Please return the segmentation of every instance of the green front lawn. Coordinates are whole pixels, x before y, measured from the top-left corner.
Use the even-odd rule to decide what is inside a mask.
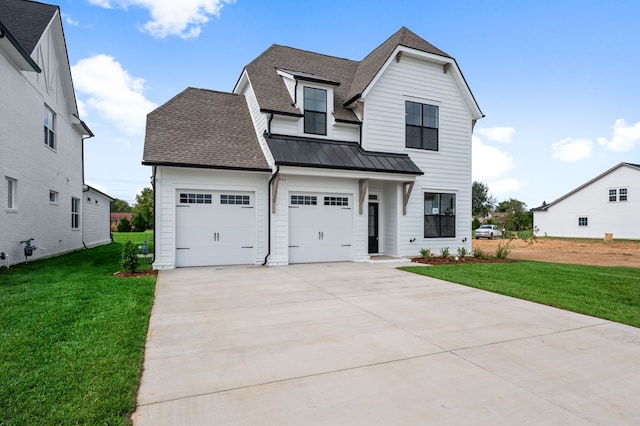
[[[526,261],[519,261],[515,263],[469,264],[434,266],[408,266],[399,269],[502,294],[634,326],[640,328],[640,268],[586,266]]]
[[[121,243],[130,237],[137,245],[151,236],[150,232],[114,235],[115,243],[54,258],[35,261],[0,270],[0,425],[47,424],[114,424],[127,425],[129,417],[135,409],[135,399],[139,383],[148,321],[153,300],[155,277],[119,278],[111,275],[120,269]],[[145,269],[150,266],[143,260]]]

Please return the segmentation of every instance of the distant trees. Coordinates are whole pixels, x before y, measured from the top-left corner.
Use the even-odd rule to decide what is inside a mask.
[[[142,193],[136,195],[136,203],[132,211],[133,215],[132,220],[133,227],[138,231],[142,231],[153,228],[154,217],[153,216],[153,191],[150,187],[146,187],[140,192]]]
[[[111,204],[111,212],[114,213],[127,213],[132,212],[132,208],[129,204],[129,203],[123,200],[119,199],[116,198]]]
[[[533,219],[533,213],[527,210],[526,204],[516,199],[510,198],[497,204],[496,211],[506,213],[502,216],[501,225],[508,230],[519,231],[533,228],[532,227]]]
[[[476,218],[484,218],[491,211],[492,211],[496,203],[496,199],[488,194],[489,186],[478,181],[474,181],[472,185],[472,215]]]

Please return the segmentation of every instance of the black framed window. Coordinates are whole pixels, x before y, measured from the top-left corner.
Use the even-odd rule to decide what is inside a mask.
[[[439,125],[439,107],[437,106],[407,101],[405,103],[406,131],[406,147],[420,149],[438,151],[439,149],[438,131]]]
[[[612,202],[616,202],[617,200],[617,189],[609,189],[609,201]]]
[[[588,227],[588,217],[579,217],[578,220],[578,226],[581,227]]]
[[[424,193],[424,238],[434,238],[455,237],[456,233],[456,195],[449,193]]]
[[[323,135],[327,134],[327,90],[308,87],[304,87],[304,133]]]

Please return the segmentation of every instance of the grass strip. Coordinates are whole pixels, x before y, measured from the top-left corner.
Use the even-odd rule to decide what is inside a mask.
[[[515,263],[477,264],[468,264],[433,266],[409,266],[399,268],[406,271],[444,280],[530,301],[638,327],[640,327],[640,268],[588,266],[527,261],[519,261]]]

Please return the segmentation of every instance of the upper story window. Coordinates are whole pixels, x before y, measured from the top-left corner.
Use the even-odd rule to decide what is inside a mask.
[[[451,193],[424,193],[424,238],[432,238],[455,237],[456,233],[456,195]]]
[[[6,205],[7,209],[17,209],[17,181],[14,179],[5,176],[7,191],[7,203]]]
[[[627,201],[627,188],[620,188],[619,191],[619,201]]]
[[[588,217],[579,217],[578,220],[578,226],[581,227],[588,227]]]
[[[45,104],[44,109],[44,143],[52,149],[56,149],[55,136],[55,113],[49,108]]]
[[[406,128],[406,147],[428,150],[438,151],[439,147],[438,141],[439,111],[439,107],[432,105],[406,101],[405,104]]]
[[[49,192],[49,202],[53,204],[58,204],[58,192],[51,190]]]
[[[609,202],[628,201],[628,188],[613,188],[615,189],[610,189],[608,190],[609,196]]]
[[[327,134],[327,90],[308,87],[304,87],[304,133],[323,135]]]

